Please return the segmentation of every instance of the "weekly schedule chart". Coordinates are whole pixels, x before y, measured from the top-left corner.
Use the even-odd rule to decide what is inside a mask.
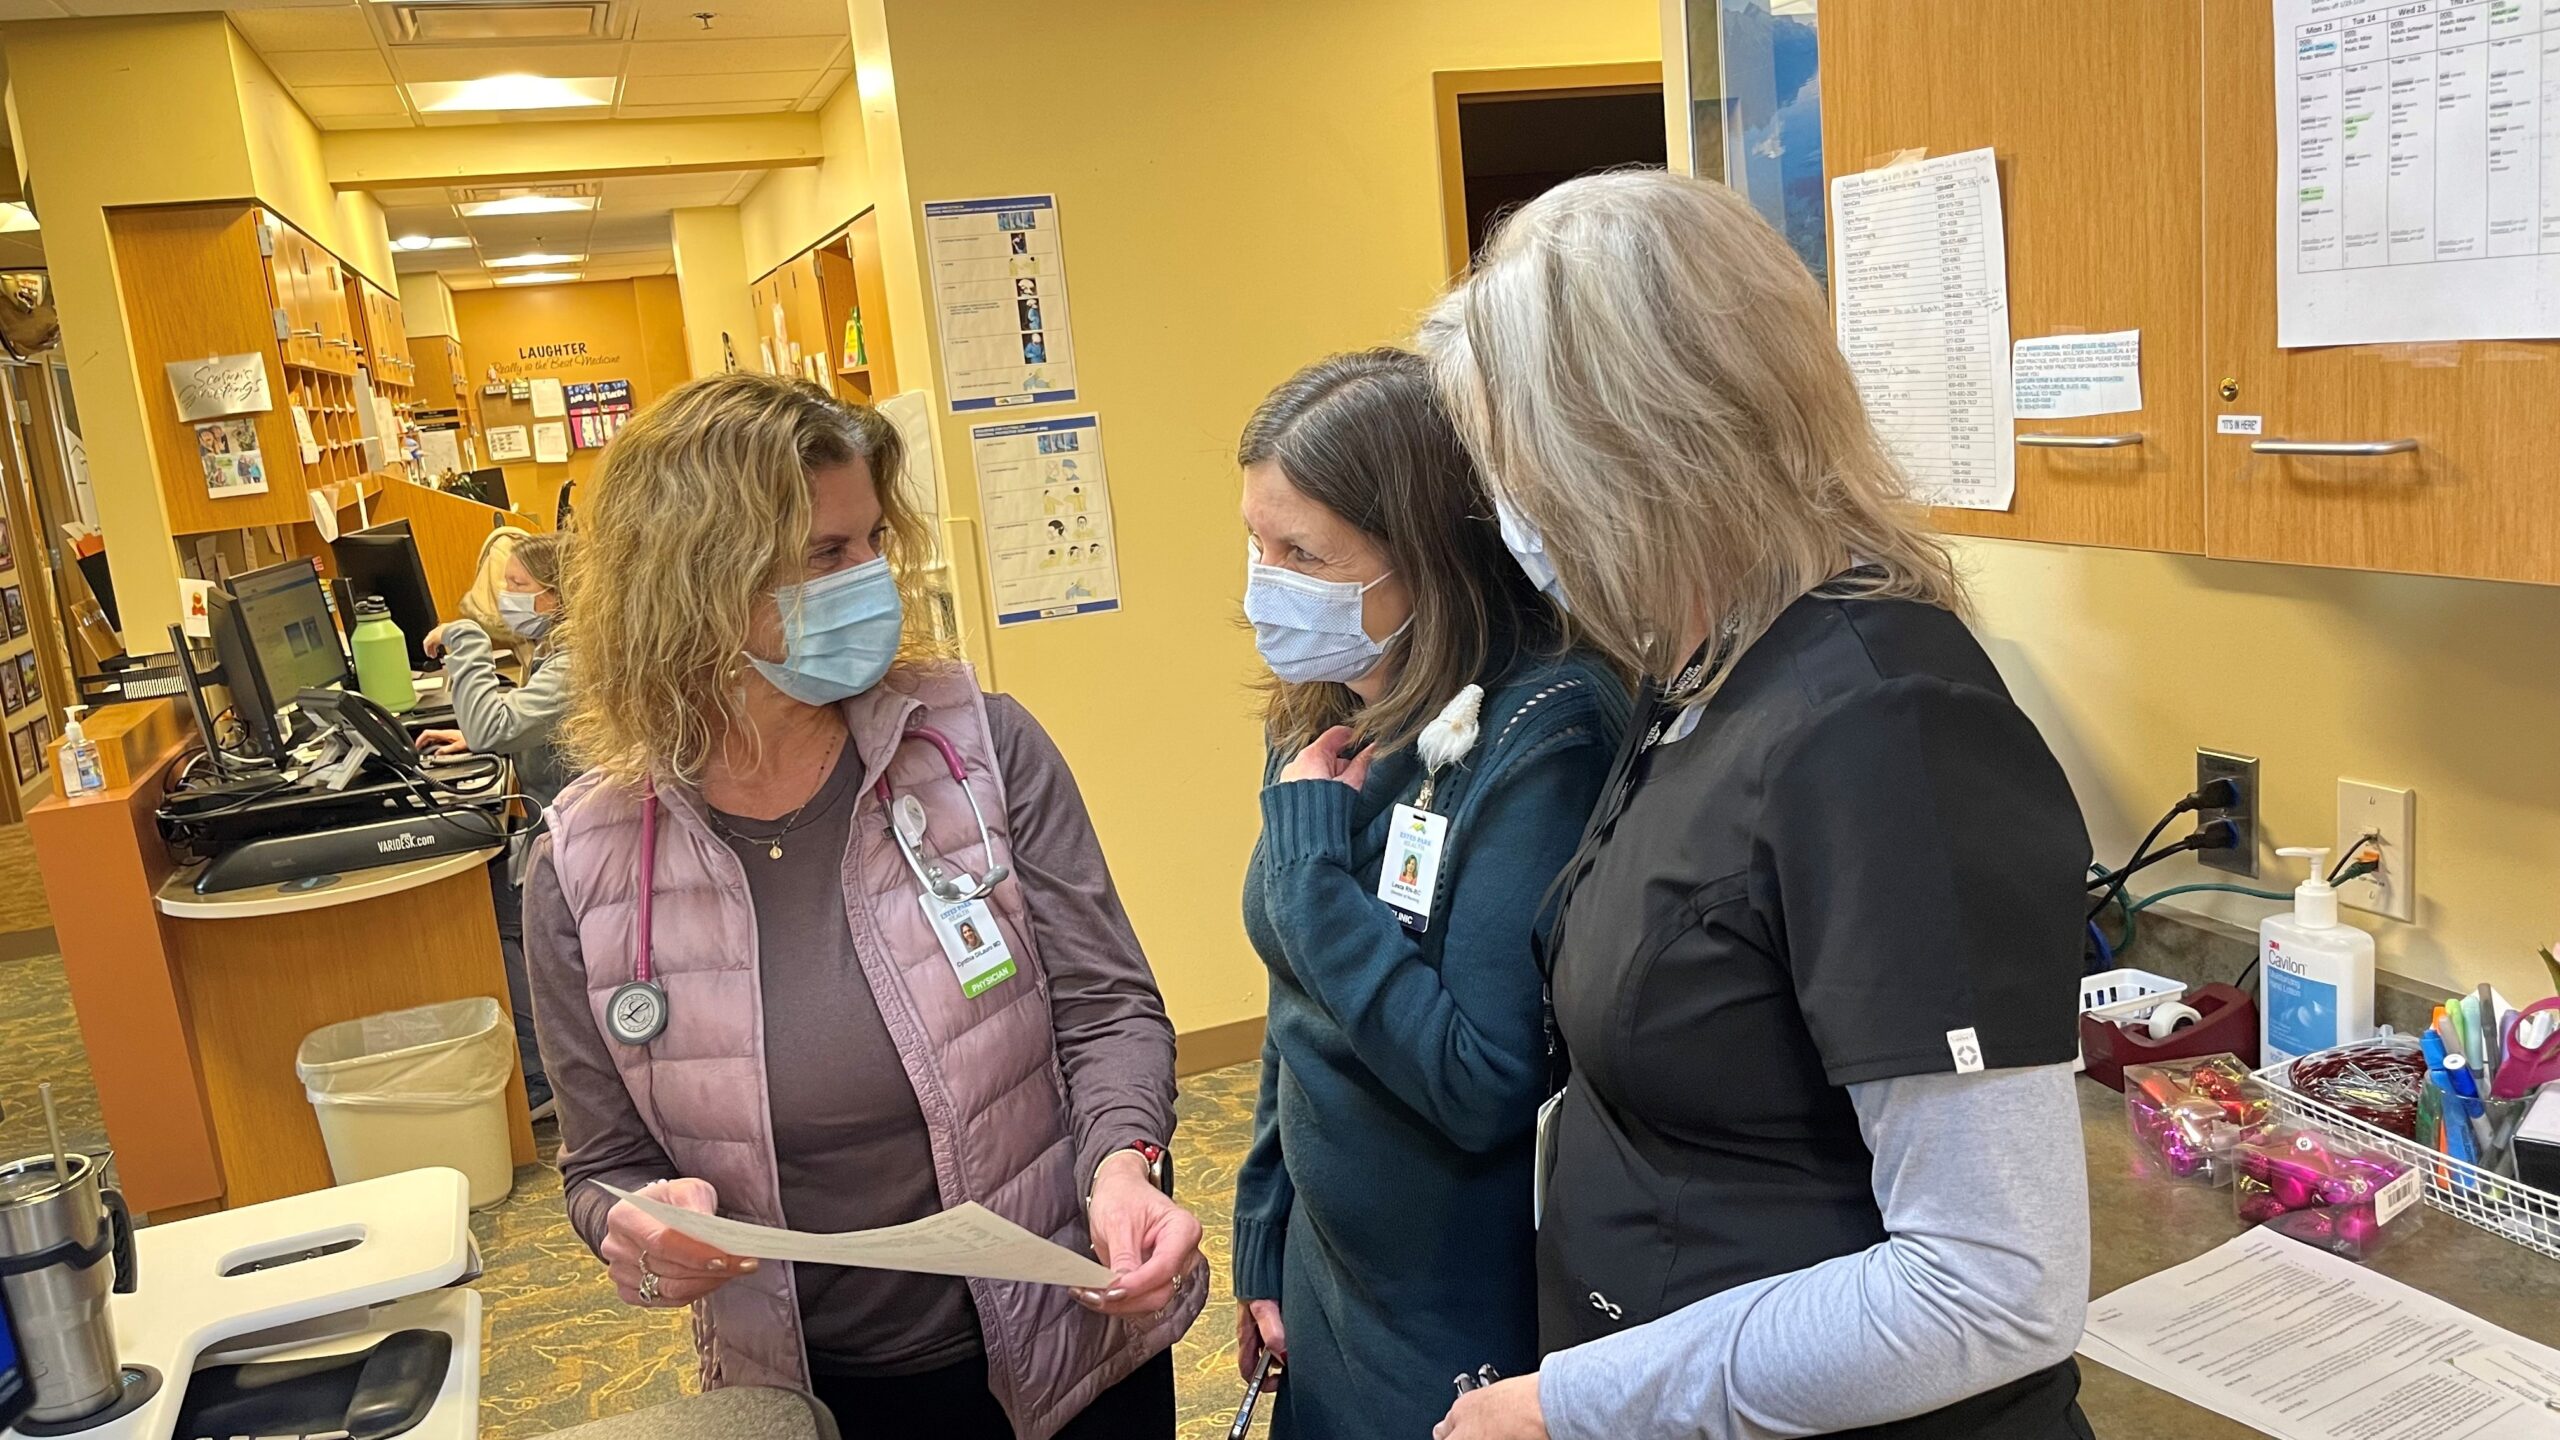
[[[2279,344],[2284,346],[2560,336],[2560,0],[2276,0],[2276,73]]]

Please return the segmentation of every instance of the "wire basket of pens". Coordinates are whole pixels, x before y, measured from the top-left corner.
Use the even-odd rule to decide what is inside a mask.
[[[2427,1204],[2544,1255],[2560,1260],[2560,1195],[2516,1179],[2515,1131],[2540,1088],[2560,1081],[2523,1068],[2541,1054],[2560,1055],[2560,1035],[2537,1047],[2517,1045],[2519,1024],[2560,1003],[2547,1000],[2520,1015],[2506,1011],[2503,1047],[2483,1057],[2458,1009],[2418,1037],[2392,1036],[2352,1043],[2257,1071],[2279,1113],[2298,1122],[2350,1136],[2418,1169]],[[2476,1071],[2494,1070],[2501,1054],[2517,1069],[2506,1084],[2481,1089]],[[2539,1027],[2528,1022],[2522,1030],[2529,1038]]]

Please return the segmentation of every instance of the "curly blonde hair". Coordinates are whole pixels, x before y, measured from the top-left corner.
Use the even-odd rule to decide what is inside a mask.
[[[575,758],[617,780],[696,783],[726,738],[746,726],[739,676],[758,598],[801,579],[811,524],[808,474],[814,469],[861,460],[873,477],[888,534],[885,546],[906,609],[900,663],[941,659],[947,648],[935,638],[921,574],[932,540],[898,489],[904,450],[895,427],[871,407],[847,404],[806,380],[734,371],[689,382],[634,419],[609,445],[579,519],[579,540],[568,565],[563,643],[575,654],[578,694],[566,735]]]

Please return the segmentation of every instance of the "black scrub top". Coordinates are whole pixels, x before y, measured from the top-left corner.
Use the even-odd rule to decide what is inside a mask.
[[[1567,879],[1550,964],[1555,1022],[1573,1078],[1556,1123],[1550,1194],[1540,1236],[1541,1346],[1550,1352],[1605,1337],[1739,1285],[1862,1250],[1886,1238],[1848,1086],[1900,1076],[2061,1063],[2073,1058],[2090,845],[2064,773],[1963,622],[1943,609],[1910,602],[1833,598],[1817,592],[1789,607],[1703,707],[1639,713],[1626,755]],[[2076,1368],[2063,1365],[1945,1410],[1859,1434],[1973,1439],[2080,1435]]]

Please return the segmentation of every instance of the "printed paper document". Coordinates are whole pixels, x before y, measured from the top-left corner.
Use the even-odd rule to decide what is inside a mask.
[[[2437,0],[2274,0],[2278,341],[2285,346],[2560,336],[2560,4]]]
[[[2017,339],[2013,352],[2014,415],[2018,420],[2072,418],[2139,411],[2142,407],[2139,367],[2139,330]]]
[[[2437,1440],[2450,1436],[2496,1437],[2500,1440],[2560,1440],[2560,1412],[2544,1402],[2560,1399],[2560,1353],[2350,1261],[2263,1229],[2092,1302],[2080,1354],[2284,1440]]]
[[[824,1236],[776,1228],[678,1208],[603,1184],[603,1189],[674,1229],[737,1256],[920,1273],[1099,1288],[1109,1285],[1114,1274],[1090,1256],[1080,1255],[1032,1233],[972,1201],[910,1224]]]
[[[1834,178],[1832,191],[1838,336],[1874,425],[1920,502],[1933,505],[2005,511],[2012,501],[2015,467],[2011,421],[2010,346],[2003,214],[1992,150],[1984,149]]]

